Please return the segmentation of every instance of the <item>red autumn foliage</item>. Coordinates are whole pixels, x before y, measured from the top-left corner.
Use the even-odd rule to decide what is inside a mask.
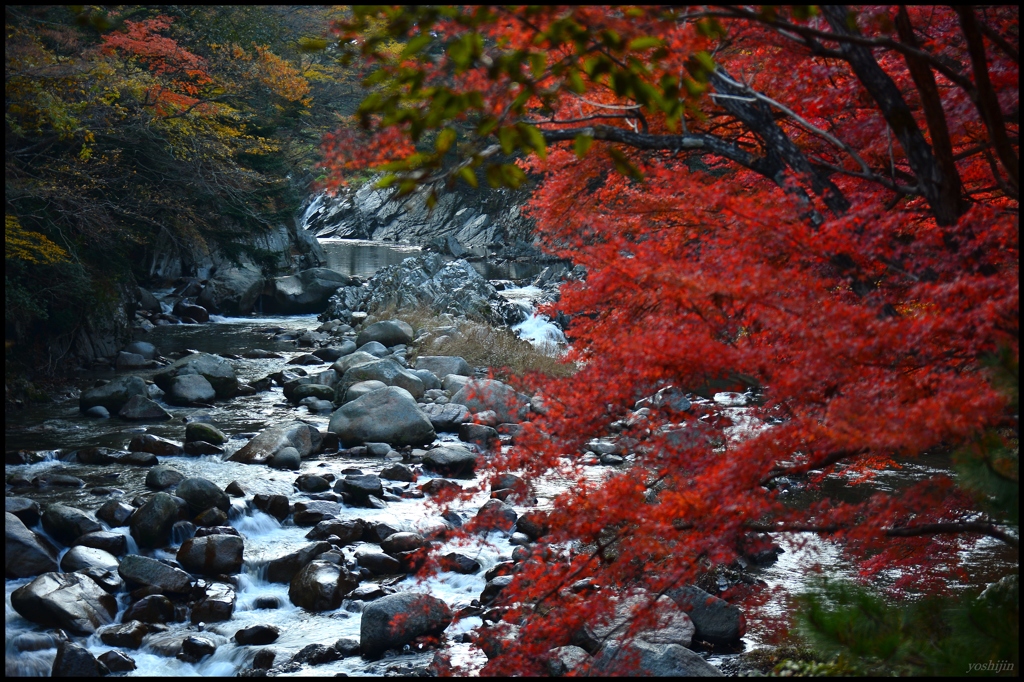
[[[936,588],[960,573],[958,551],[982,535],[1018,546],[1004,518],[986,511],[950,476],[934,473],[910,488],[853,501],[825,498],[790,506],[778,482],[788,477],[810,487],[842,476],[850,485],[927,453],[963,448],[984,460],[983,438],[1017,433],[1015,409],[985,363],[1002,352],[1015,368],[1019,355],[1019,169],[1018,17],[1016,8],[875,7],[847,12],[841,7],[750,10],[731,7],[390,9],[381,14],[391,34],[407,42],[403,60],[381,59],[375,81],[393,86],[368,98],[360,113],[378,142],[342,153],[328,147],[329,165],[386,164],[406,185],[460,178],[474,185],[479,170],[494,185],[519,185],[529,172],[539,179],[530,208],[545,250],[587,267],[587,281],[565,284],[555,310],[571,316],[569,360],[581,368],[570,380],[542,380],[547,413],[530,423],[498,465],[537,480],[557,473],[570,484],[556,501],[542,544],[572,548],[558,559],[526,560],[501,598],[520,627],[513,646],[500,647],[486,672],[530,674],[551,647],[567,643],[567,631],[607,611],[607,602],[565,589],[580,578],[591,577],[606,595],[640,584],[657,594],[738,559],[760,533],[824,533],[859,561],[866,577],[897,566],[905,570],[898,588]],[[667,385],[706,394],[750,386],[758,396],[753,412],[772,426],[738,436],[728,420],[655,406],[644,419],[630,412],[636,401]],[[587,476],[575,461],[589,439],[612,433],[636,456],[634,465],[606,477]],[[357,42],[362,25],[358,17],[341,30]],[[349,43],[374,56],[376,42]],[[517,166],[495,161],[519,151]]]

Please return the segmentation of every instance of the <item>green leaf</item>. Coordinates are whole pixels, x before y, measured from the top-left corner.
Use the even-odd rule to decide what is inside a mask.
[[[503,184],[503,180],[500,165],[496,164],[492,164],[487,166],[485,173],[488,183],[493,188],[500,188]]]
[[[651,36],[643,36],[631,40],[628,45],[628,49],[632,51],[640,51],[658,47],[662,45],[664,41],[659,38]]]
[[[498,135],[499,141],[501,145],[503,153],[507,155],[511,154],[517,149],[520,139],[518,132],[513,127],[505,127],[498,130]]]
[[[417,54],[435,39],[428,33],[424,33],[412,38],[405,46],[401,54],[402,59],[407,58]]]
[[[456,140],[457,135],[455,130],[451,128],[445,128],[439,133],[435,142],[435,149],[439,154],[443,154],[449,151]]]
[[[379,189],[387,188],[393,185],[399,179],[397,175],[389,174],[384,176],[379,180],[375,183],[375,187]]]
[[[569,73],[567,77],[567,87],[573,92],[577,94],[583,94],[586,90],[584,82],[579,72],[574,70]]]
[[[474,188],[478,188],[478,180],[473,169],[467,166],[463,166],[458,171],[458,175],[469,185]]]
[[[622,151],[614,147],[608,147],[608,153],[612,160],[616,171],[635,180],[642,180],[643,176]]]
[[[321,38],[314,38],[302,37],[297,40],[300,52],[319,52],[325,50],[329,43],[328,40]]]
[[[537,154],[542,159],[546,159],[547,155],[546,146],[546,142],[543,135],[536,127],[523,123],[518,123],[516,127],[522,137],[530,147],[532,147]]]
[[[574,142],[574,151],[577,157],[581,159],[587,154],[593,142],[593,138],[592,136],[580,134],[575,137]]]

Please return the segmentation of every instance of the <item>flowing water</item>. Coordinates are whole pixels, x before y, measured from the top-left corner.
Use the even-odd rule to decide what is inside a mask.
[[[282,636],[269,647],[275,651],[278,666],[308,644],[332,644],[341,637],[359,637],[359,604],[346,601],[338,610],[313,614],[290,604],[287,585],[267,582],[266,563],[306,545],[306,529],[280,522],[235,497],[228,522],[245,537],[244,565],[236,583],[237,604],[231,621],[209,624],[201,631],[188,623],[170,623],[167,632],[148,635],[140,649],[128,651],[136,663],[135,676],[229,676],[249,665],[260,646],[237,646],[231,639],[236,630],[255,624],[278,625]],[[144,432],[183,441],[185,418],[206,414],[230,437],[225,449],[229,455],[265,426],[300,418],[324,431],[329,416],[290,406],[277,385],[272,390],[204,408],[171,408],[175,420],[141,425],[114,419],[88,419],[79,413],[77,395],[71,391],[47,404],[32,404],[7,419],[6,450],[27,449],[38,453],[38,462],[6,467],[6,474],[20,474],[29,480],[44,473],[64,472],[85,480],[84,488],[7,488],[7,494],[30,497],[43,504],[58,502],[92,512],[116,495],[129,499],[152,492],[145,487],[146,468],[85,465],[60,461],[60,453],[86,446],[124,447],[133,435]],[[255,348],[278,352],[282,359],[232,359],[240,380],[255,380],[284,367],[287,360],[302,353],[292,342],[278,339],[272,330],[299,334],[318,325],[314,315],[229,318],[216,317],[208,324],[163,326],[139,337],[168,355],[194,350],[234,356]],[[298,473],[224,461],[221,455],[199,457],[161,457],[161,461],[189,476],[205,477],[222,488],[236,480],[248,494],[284,494],[294,501],[301,498],[292,485],[299,473],[330,473],[340,478],[347,469],[377,474],[386,463],[378,459],[332,456],[303,462]],[[421,584],[411,578],[395,583],[395,589],[425,591],[443,599],[456,610],[478,597],[484,586],[483,570],[510,558],[513,547],[502,533],[493,533],[456,549],[475,558],[484,569],[473,575],[441,573]],[[6,580],[6,671],[8,675],[49,675],[56,651],[52,637],[47,646],[26,635],[51,633],[52,629],[29,622],[13,610],[9,595],[32,579]],[[845,562],[838,546],[813,538],[804,544],[784,540],[784,552],[773,566],[757,570],[756,576],[769,586],[790,593],[804,588],[807,565],[820,562],[833,574],[854,575],[854,568]],[[441,523],[438,512],[421,499],[390,500],[386,509],[344,508],[344,516],[429,532]],[[404,247],[330,243],[344,240],[326,240],[331,267],[364,277],[383,264],[398,262],[411,253]],[[377,675],[407,672],[431,659],[429,653],[410,653],[370,663],[356,656],[313,667],[303,666],[281,675]],[[982,542],[967,557],[978,585],[1005,571],[1007,557],[996,544]],[[874,485],[893,490],[944,467],[944,461],[924,461],[880,476]],[[717,401],[735,422],[729,437],[740,438],[766,426],[751,418],[742,400],[723,394]],[[558,328],[535,314],[517,329],[524,338],[556,349],[565,341]],[[198,663],[187,663],[174,657],[182,637],[198,634],[214,641],[217,652]],[[455,643],[450,651],[454,663],[474,669],[486,662],[481,652],[470,644]],[[752,648],[771,638],[772,620],[752,621],[744,644]],[[541,292],[530,286],[508,286],[503,294],[527,307]],[[557,478],[538,487],[541,507],[562,489]],[[489,496],[479,492],[471,501],[455,508],[468,519]],[[95,634],[82,642],[95,656],[110,650]],[[469,617],[454,625],[448,636],[480,626],[479,617]],[[783,616],[788,608],[781,597],[766,608],[768,616]],[[256,608],[258,599],[276,597],[277,609]],[[112,373],[97,373],[81,377],[83,387]],[[610,470],[591,466],[591,475],[601,477]],[[121,594],[119,619],[128,605],[126,594]],[[170,552],[155,551],[155,558],[174,559]],[[721,666],[729,656],[713,656],[712,662]],[[347,559],[361,545],[344,548]],[[156,370],[136,372],[146,378]],[[32,529],[45,535],[40,524]],[[130,551],[137,551],[129,535]]]

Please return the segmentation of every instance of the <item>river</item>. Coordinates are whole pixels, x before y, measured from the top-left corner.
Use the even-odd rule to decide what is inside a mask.
[[[352,471],[378,474],[386,463],[376,459],[335,456],[303,461],[298,473],[224,461],[220,455],[159,458],[188,476],[204,477],[222,488],[237,481],[247,495],[233,500],[228,522],[245,537],[244,567],[235,584],[237,603],[231,620],[207,625],[201,632],[188,623],[169,623],[166,632],[149,635],[140,649],[127,651],[137,666],[130,676],[231,676],[250,664],[259,646],[238,646],[230,639],[237,629],[259,623],[279,626],[282,636],[271,645],[279,666],[308,644],[330,645],[342,637],[359,637],[359,603],[346,601],[336,610],[313,614],[290,604],[287,585],[266,581],[266,562],[306,545],[306,529],[278,521],[245,503],[258,493],[287,495],[293,502],[302,497],[292,486],[298,474]],[[34,450],[40,462],[6,466],[6,475],[21,475],[30,480],[44,473],[63,472],[85,480],[83,488],[7,488],[7,495],[27,496],[43,504],[58,502],[92,512],[113,497],[131,498],[152,492],[144,485],[147,468],[118,468],[62,462],[59,453],[87,446],[124,447],[134,434],[145,432],[182,442],[185,418],[205,414],[229,436],[226,453],[234,452],[265,426],[299,418],[325,431],[329,417],[287,404],[278,385],[268,391],[203,408],[171,408],[176,419],[139,426],[116,419],[88,419],[79,412],[77,396],[71,391],[46,404],[32,403],[7,420],[6,450]],[[253,347],[280,353],[280,359],[231,359],[239,379],[250,382],[282,368],[288,360],[303,353],[292,341],[276,340],[269,328],[298,334],[319,325],[314,315],[273,317],[213,318],[208,324],[160,326],[137,338],[153,343],[167,357],[193,350],[237,357]],[[11,593],[32,579],[6,580],[5,670],[8,676],[48,676],[56,651],[51,629],[29,622],[11,608]],[[396,582],[395,590],[426,591],[445,600],[456,611],[478,597],[485,584],[483,572],[500,561],[510,560],[513,548],[504,534],[494,533],[458,550],[475,558],[483,569],[472,575],[442,572],[422,585],[411,579]],[[778,562],[755,573],[768,587],[788,594],[803,589],[808,562],[821,562],[834,574],[853,575],[837,547],[816,538],[802,545],[786,540]],[[325,239],[330,268],[366,278],[381,266],[397,263],[415,248]],[[356,656],[311,667],[305,665],[281,672],[281,676],[403,674],[425,665],[432,655],[411,653],[371,662]],[[443,522],[423,500],[391,498],[386,509],[345,508],[344,515],[426,532]],[[993,543],[980,543],[969,557],[978,585],[1005,568],[1005,557]],[[184,636],[196,634],[209,638],[217,647],[214,654],[194,664],[167,655]],[[487,276],[509,280],[507,292],[511,300],[528,301],[539,292],[513,285],[527,283],[509,275],[532,277],[539,271],[535,264],[516,271],[487,270]],[[878,486],[899,486],[945,465],[937,460],[879,477]],[[452,643],[453,663],[475,669],[485,662],[482,652],[467,643]],[[544,319],[533,317],[519,331],[539,344],[551,341],[554,333]],[[754,648],[771,637],[772,620],[752,620],[743,645]],[[482,492],[456,510],[467,520],[489,496]],[[448,638],[481,625],[480,617],[468,617],[447,630]],[[80,642],[96,656],[112,649],[93,634]],[[556,480],[538,488],[542,506],[560,491]],[[747,407],[728,405],[728,397],[721,399],[736,423],[744,424]],[[767,607],[767,616],[784,616],[786,605],[783,598]],[[81,386],[113,375],[100,372],[82,376]],[[711,663],[728,668],[732,655],[710,656]],[[277,601],[278,609],[257,608],[269,597]],[[151,556],[173,560],[173,553],[157,550]],[[128,606],[126,593],[119,597],[120,616]],[[361,542],[343,549],[350,559]],[[604,467],[593,467],[594,476],[603,475]],[[157,370],[135,372],[147,378]],[[444,434],[442,440],[455,440],[454,434]],[[764,428],[759,424],[747,423],[747,428]],[[45,535],[40,524],[32,529]],[[128,535],[126,527],[113,530]]]

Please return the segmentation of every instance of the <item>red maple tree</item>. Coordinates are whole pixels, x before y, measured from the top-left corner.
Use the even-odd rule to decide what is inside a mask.
[[[778,482],[788,477],[810,486],[842,475],[852,484],[921,454],[953,451],[1016,485],[1016,455],[999,448],[1017,434],[1016,405],[994,379],[990,359],[1002,356],[1015,369],[1019,354],[1019,168],[1018,14],[1016,8],[873,7],[769,8],[679,7],[397,8],[357,14],[342,30],[341,45],[373,61],[372,91],[359,113],[379,144],[350,148],[342,135],[326,146],[329,166],[378,165],[407,192],[444,181],[519,186],[532,174],[539,179],[530,208],[545,250],[586,266],[587,281],[565,284],[557,310],[571,316],[569,357],[581,369],[568,381],[543,380],[545,409],[499,464],[537,479],[557,473],[571,484],[555,502],[541,547],[574,547],[568,555],[537,551],[501,595],[522,630],[486,670],[498,673],[538,673],[543,651],[567,642],[566,633],[607,607],[599,596],[641,584],[657,595],[741,556],[760,533],[822,533],[862,560],[865,575],[898,565],[906,569],[897,588],[934,588],[956,570],[958,549],[984,535],[1017,547],[1015,520],[980,508],[971,488],[937,472],[899,493],[789,505]],[[635,401],[668,386],[692,392],[753,389],[756,415],[772,426],[740,435],[709,405],[680,411],[671,399],[634,413]],[[597,480],[575,465],[588,439],[612,434],[634,465]],[[607,589],[585,600],[565,587],[583,577]],[[405,42],[401,55],[381,50],[385,35]]]

